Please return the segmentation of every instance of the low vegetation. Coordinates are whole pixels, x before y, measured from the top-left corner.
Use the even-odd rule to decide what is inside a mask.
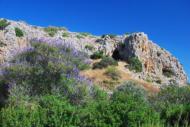
[[[10,24],[6,19],[2,19],[1,21],[0,19],[0,30],[4,30],[9,24],[10,26]]]
[[[93,65],[93,69],[100,69],[105,68],[109,66],[117,66],[118,64],[117,60],[116,62],[112,57],[103,57],[100,62],[94,63]]]
[[[113,80],[118,80],[121,76],[120,77],[120,72],[118,71],[116,67],[112,66],[111,66],[107,68],[105,72],[105,75],[109,77]]]
[[[101,36],[101,38],[105,38],[107,36],[111,38],[112,39],[113,39],[118,36],[114,34],[105,34]]]
[[[90,57],[92,59],[99,59],[104,57],[104,52],[102,51],[97,51],[93,53]]]
[[[63,38],[69,37],[69,33],[68,32],[64,32],[62,35]]]
[[[8,45],[6,44],[2,41],[0,41],[0,47],[3,47]]]
[[[15,33],[17,37],[23,37],[24,35],[23,31],[19,28],[17,26],[15,29]]]
[[[90,50],[91,51],[95,49],[93,45],[85,45],[85,49]]]
[[[128,65],[129,70],[134,70],[136,72],[142,72],[142,64],[140,60],[136,57],[132,57],[130,58],[129,58],[127,62],[128,62],[129,66]]]
[[[82,32],[80,33],[79,34],[85,37],[92,35],[90,33]]]
[[[59,30],[59,28],[55,27],[47,27],[43,29],[45,30],[44,31],[48,33],[49,36],[54,37],[55,35],[55,33],[56,35]]]
[[[85,38],[84,37],[83,35],[79,34],[78,35],[77,33],[76,38],[81,39]]]

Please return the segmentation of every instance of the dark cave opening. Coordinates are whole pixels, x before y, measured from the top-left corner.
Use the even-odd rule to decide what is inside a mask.
[[[116,60],[121,60],[120,54],[118,49],[116,48],[113,52],[112,57]]]

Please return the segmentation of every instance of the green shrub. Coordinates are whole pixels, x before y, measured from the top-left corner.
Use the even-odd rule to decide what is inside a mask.
[[[5,108],[1,109],[0,114],[0,126],[3,127],[22,127],[20,126],[26,127],[30,127],[35,126],[42,127],[41,122],[41,117],[44,117],[42,113],[43,111],[36,105],[29,105],[28,103],[28,106],[23,104],[21,104],[17,106],[9,106]]]
[[[48,28],[44,28],[44,31],[48,33],[50,37],[51,36],[52,38],[56,33],[57,35],[57,33],[59,29],[60,28],[54,27],[46,27]]]
[[[149,104],[147,100],[147,95],[145,91],[141,88],[137,86],[138,85],[132,82],[126,82],[115,91],[111,99],[112,100],[112,104],[111,105],[114,111],[114,112],[118,112],[119,118],[122,121],[121,126],[138,126],[149,121],[159,121],[159,114],[154,111]]]
[[[106,75],[114,80],[118,80],[121,76],[120,77],[120,72],[117,70],[118,69],[112,66],[111,66],[107,68],[105,72],[105,76]]]
[[[171,70],[173,69],[168,68],[164,68],[162,71],[164,76],[168,77],[169,78],[175,75],[175,73]]]
[[[98,69],[96,68],[100,69],[105,68],[109,66],[117,66],[118,64],[117,60],[116,62],[112,57],[103,57],[101,61],[93,64],[93,69]]]
[[[85,49],[90,50],[90,51],[94,50],[94,46],[90,45],[85,45]]]
[[[130,70],[134,70],[136,72],[142,72],[142,64],[140,60],[136,57],[132,57],[128,59],[128,62],[129,66],[128,66]]]
[[[114,112],[114,110],[110,104],[110,101],[107,99],[103,99],[105,100],[92,101],[88,102],[85,106],[85,108],[81,108],[80,114],[81,122],[79,126],[84,127],[106,127],[117,126],[121,125],[121,121],[117,112]]]
[[[167,126],[168,124],[172,126],[176,125],[181,126],[185,126],[187,123],[190,124],[189,118],[190,119],[190,99],[189,101],[190,95],[190,86],[180,87],[172,85],[171,85],[169,86],[163,87],[160,92],[156,95],[150,98],[150,101],[154,109],[158,111],[161,115],[162,120],[166,122],[165,123]]]
[[[75,126],[80,122],[77,113],[77,109],[73,106],[65,99],[60,97],[49,95],[48,96],[44,96],[39,100],[39,104],[42,109],[42,111],[45,111],[43,115],[43,121],[46,121],[41,125],[46,126],[50,126],[57,127],[62,126],[60,127],[69,126]]]
[[[17,26],[15,29],[15,33],[17,37],[23,37],[24,35],[23,31],[19,28]]]
[[[18,105],[9,105],[5,108],[3,108],[0,112],[0,126],[5,127],[22,127],[20,126],[27,127],[33,127],[31,126],[39,127],[50,126],[54,127],[65,126],[75,126],[79,123],[79,119],[77,115],[77,111],[75,107],[71,106],[71,105],[66,99],[55,96],[50,95],[46,95],[46,96],[39,97],[36,101],[25,102]]]
[[[9,21],[8,23],[6,19],[2,19],[1,21],[0,19],[0,30],[4,30],[8,25],[10,25]]]
[[[83,34],[79,33],[75,36],[79,39],[81,39],[85,37]]]
[[[101,38],[105,38],[107,36],[111,38],[112,39],[113,39],[118,36],[114,34],[105,34],[101,36]]]
[[[103,58],[104,54],[103,51],[97,51],[93,53],[90,57],[92,59],[98,59]]]
[[[69,33],[65,32],[62,34],[62,37],[67,38],[65,37],[69,37]]]

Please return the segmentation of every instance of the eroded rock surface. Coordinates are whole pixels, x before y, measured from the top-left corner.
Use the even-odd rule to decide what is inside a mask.
[[[121,58],[125,60],[125,59],[129,59],[131,57],[138,57],[143,64],[143,71],[139,76],[145,80],[149,78],[154,81],[156,82],[161,81],[162,84],[172,84],[170,83],[185,84],[187,81],[187,77],[180,62],[170,53],[156,44],[149,40],[147,35],[143,33],[133,33],[124,40],[124,46],[119,48],[118,50]]]

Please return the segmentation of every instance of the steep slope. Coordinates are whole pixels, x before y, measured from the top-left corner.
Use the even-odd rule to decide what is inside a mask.
[[[46,41],[52,43],[62,43],[66,45],[69,45],[80,51],[85,52],[90,55],[97,51],[103,51],[104,55],[112,56],[116,59],[124,61],[128,61],[132,57],[137,57],[142,63],[142,72],[137,73],[132,71],[130,73],[130,77],[141,80],[149,80],[154,84],[159,86],[163,85],[176,83],[180,85],[184,85],[187,81],[187,77],[184,71],[182,66],[177,59],[164,49],[161,48],[157,45],[148,39],[147,35],[143,33],[134,33],[132,34],[119,36],[107,35],[101,37],[99,36],[94,36],[90,34],[86,33],[81,33],[71,32],[63,28],[53,27],[46,28],[29,25],[24,22],[19,22],[8,20],[6,21],[10,24],[5,28],[0,31],[0,44],[1,42],[0,51],[0,63],[2,64],[9,60],[13,56],[18,53],[23,51],[30,47],[30,40],[41,42],[39,41]],[[24,35],[23,37],[18,37],[15,32],[15,28],[19,28],[23,31]]]

